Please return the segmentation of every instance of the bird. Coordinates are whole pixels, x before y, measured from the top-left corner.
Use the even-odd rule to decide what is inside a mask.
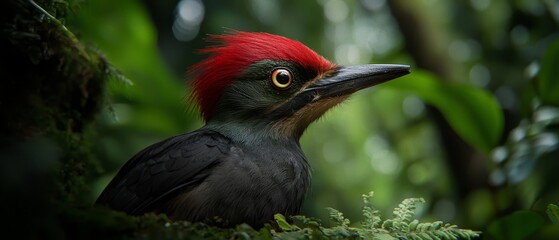
[[[285,37],[263,32],[235,31],[207,37],[210,46],[199,51],[210,56],[191,67],[189,71],[194,77],[191,83],[192,92],[190,98],[198,107],[205,124],[197,130],[174,136],[145,148],[124,164],[97,199],[96,203],[132,215],[142,215],[146,213],[166,214],[170,219],[205,223],[222,227],[229,227],[245,223],[257,229],[273,221],[276,212],[290,217],[299,213],[311,180],[311,168],[299,141],[306,128],[330,109],[342,102],[355,92],[399,77],[410,73],[410,66],[397,64],[368,64],[343,66],[332,63],[300,42]]]

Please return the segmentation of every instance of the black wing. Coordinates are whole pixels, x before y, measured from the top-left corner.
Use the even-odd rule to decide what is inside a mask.
[[[198,184],[206,178],[214,166],[218,164],[228,154],[231,144],[229,139],[214,131],[197,131],[195,132],[176,136],[150,146],[138,153],[121,168],[115,177],[104,190],[97,200],[98,204],[106,205],[116,210],[124,211],[133,215],[138,215],[153,210],[160,200],[170,197]]]

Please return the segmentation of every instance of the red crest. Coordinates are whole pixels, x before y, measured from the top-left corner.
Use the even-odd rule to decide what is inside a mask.
[[[297,63],[304,67],[314,68],[320,72],[324,72],[334,67],[334,65],[300,42],[283,37],[266,33],[258,33],[235,31],[229,35],[210,35],[210,42],[216,43],[216,45],[202,50],[201,53],[206,54],[211,54],[210,57],[193,66],[190,71],[197,75],[192,84],[193,93],[192,97],[199,105],[203,117],[206,121],[210,118],[214,107],[225,88],[229,86],[236,79],[243,69],[254,63],[264,60],[283,60]]]

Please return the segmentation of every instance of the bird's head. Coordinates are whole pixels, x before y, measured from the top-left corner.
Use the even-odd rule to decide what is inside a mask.
[[[266,128],[270,135],[299,138],[308,125],[321,116],[329,109],[346,99],[350,95],[359,90],[373,86],[409,73],[409,66],[403,65],[374,64],[350,66],[340,66],[330,62],[299,42],[283,37],[265,33],[253,33],[236,31],[231,34],[210,36],[210,40],[216,44],[201,51],[212,56],[193,66],[190,72],[197,76],[192,82],[192,98],[199,105],[203,118],[208,124],[221,125],[234,124]]]

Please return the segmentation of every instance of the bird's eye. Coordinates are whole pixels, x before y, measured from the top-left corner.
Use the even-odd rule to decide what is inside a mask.
[[[286,89],[291,86],[291,85],[293,81],[291,73],[286,69],[280,68],[273,70],[271,76],[271,82],[273,86],[279,89]]]

